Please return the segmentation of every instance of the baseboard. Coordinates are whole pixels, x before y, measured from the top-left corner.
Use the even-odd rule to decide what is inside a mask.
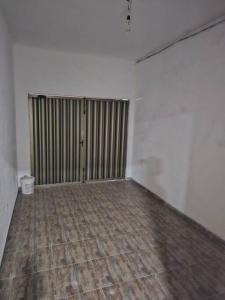
[[[127,177],[125,178],[112,178],[106,179],[92,180],[86,181],[83,183],[82,181],[78,182],[66,182],[50,184],[46,184],[36,185],[35,183],[34,187],[38,189],[41,188],[45,188],[65,186],[79,184],[87,184],[102,183],[107,182],[124,181],[128,181],[133,179],[131,177]],[[18,190],[20,192],[22,191],[21,187],[19,187]]]
[[[1,266],[2,261],[4,254],[6,245],[9,232],[10,227],[14,213],[16,202],[18,197],[19,191],[17,191],[17,192],[14,203],[13,208],[11,215],[11,218],[10,218],[8,227],[7,231],[4,245],[3,250],[2,254],[1,252],[0,255],[0,268]]]
[[[159,201],[168,208],[173,211],[178,215],[189,223],[200,231],[214,242],[220,245],[225,246],[225,240],[224,240],[220,237],[206,228],[201,224],[196,221],[170,204],[156,194],[151,191],[141,184],[132,178],[131,179],[132,183],[133,182],[142,189],[146,192],[148,193],[158,201]]]

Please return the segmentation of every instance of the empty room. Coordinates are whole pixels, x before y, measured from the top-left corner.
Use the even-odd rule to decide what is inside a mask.
[[[0,300],[225,300],[225,0],[218,0],[0,0]]]

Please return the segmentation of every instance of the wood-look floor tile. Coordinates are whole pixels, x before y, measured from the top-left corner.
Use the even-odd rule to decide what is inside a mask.
[[[5,252],[3,256],[2,262],[0,268],[0,279],[5,279],[14,276],[14,269],[15,253],[7,252]]]
[[[189,288],[190,291],[192,285],[193,287],[195,283],[196,285],[199,290],[201,290],[200,296],[203,297],[208,297],[216,294],[221,292],[225,292],[225,282],[224,273],[223,271],[223,276],[221,276],[220,269],[218,267],[217,274],[218,275],[213,276],[213,274],[210,270],[210,267],[208,267],[208,263],[210,266],[210,262],[206,262],[205,264],[199,265],[194,265],[189,268],[187,274],[185,274],[184,278],[181,279],[182,281],[183,286]],[[198,276],[195,275],[198,274]]]
[[[67,243],[68,242],[76,242],[82,239],[81,238],[81,237],[77,226],[75,224],[73,228],[65,228],[64,231]]]
[[[12,236],[8,236],[6,242],[5,248],[5,252],[15,252],[16,247],[17,243],[17,242],[16,238]]]
[[[170,296],[166,295],[158,280],[153,276],[146,276],[148,277],[140,278],[139,281],[142,285],[143,289],[143,294],[145,295],[146,299],[165,300],[169,299],[172,300],[172,299]]]
[[[72,264],[74,261],[72,256],[71,253],[70,249],[71,249],[70,245],[66,244],[62,244],[58,245],[52,246],[52,250],[53,262],[54,267],[58,267],[63,266],[70,264]]]
[[[96,284],[98,288],[99,288],[112,285],[115,283],[115,276],[110,269],[107,259],[99,259],[95,261],[93,261],[95,276],[96,280]]]
[[[78,224],[79,237],[81,237],[78,239],[83,240],[90,239],[94,238],[94,237],[91,231],[89,226],[86,224]]]
[[[102,289],[106,297],[106,299],[113,300],[126,300],[124,299],[134,300],[141,299],[139,300],[156,299],[160,299],[162,300],[167,298],[153,298],[154,293],[150,291],[152,290],[147,291],[143,286],[143,285],[140,280],[134,280],[126,282],[119,284],[121,285],[116,285]]]
[[[108,236],[110,231],[104,226],[104,222],[98,222],[96,223],[89,223],[90,225],[90,229],[93,236],[93,237],[98,238],[100,236],[106,237]]]
[[[67,300],[106,300],[104,296],[103,291],[99,290],[94,290],[96,291],[86,292],[88,293],[77,294],[73,296],[68,298]]]
[[[146,249],[144,250],[140,250],[139,252],[141,256],[143,261],[147,264],[152,267],[152,269],[159,273],[160,272],[164,272],[174,266],[178,266],[180,264],[179,263],[170,253],[167,249],[164,249],[160,247],[158,248],[154,248],[154,250],[150,250],[150,251]]]
[[[82,293],[86,292],[91,291],[97,288],[96,274],[95,273],[94,267],[92,262],[85,262],[87,263],[83,263],[76,265],[76,276],[78,281],[79,287],[79,291]]]
[[[11,291],[10,296],[10,300],[32,299],[33,299],[33,277],[31,276],[25,276],[23,277],[15,277],[12,281]]]
[[[16,239],[16,250],[19,251],[27,251],[29,249],[31,251],[33,251],[34,247],[34,240],[33,233],[29,233],[29,235],[23,234],[25,235],[18,236]]]
[[[150,241],[145,236],[140,233],[136,234],[129,234],[127,238],[128,241],[132,248],[133,249],[137,251],[141,249],[151,249],[152,247],[152,245]]]
[[[122,293],[122,292],[119,285],[114,285],[109,287],[103,288],[103,291],[107,300],[124,300]]]
[[[154,274],[155,272],[152,261],[149,261],[151,260],[145,258],[143,254],[142,256],[141,253],[134,252],[134,253],[125,254],[129,262],[129,265],[132,271],[136,277],[142,277],[148,275]]]
[[[162,273],[157,276],[157,281],[159,282],[160,286],[161,287],[166,298],[164,299],[179,299],[186,300],[197,299],[195,298],[191,298],[191,295],[188,294],[177,279],[171,274],[168,272],[164,273]]]
[[[41,228],[37,228],[39,229],[35,231],[34,241],[34,245],[36,249],[39,248],[47,247],[51,245],[50,235],[49,235],[47,227],[45,227],[42,231]]]
[[[132,270],[130,264],[130,263],[126,255],[119,255],[115,256],[109,257],[107,259],[108,266],[109,264],[109,268],[114,279],[119,282],[122,281],[126,281],[134,279],[135,275]]]
[[[211,297],[207,298],[207,300],[224,300],[225,298],[225,293],[221,294],[218,294]]]
[[[98,290],[95,291],[83,294],[80,295],[80,300],[105,300],[104,296],[102,291]]]
[[[54,270],[54,284],[55,294],[56,298],[61,299],[66,299],[71,296],[79,292],[78,287],[79,289],[78,279],[76,275],[76,270],[75,266],[71,265],[73,266],[62,267],[64,268],[59,268]]]
[[[73,217],[75,224],[78,224],[83,223],[87,220],[83,217],[86,216],[82,214],[84,213],[80,210],[78,210],[76,209],[73,213]]]
[[[66,242],[66,237],[64,231],[63,231],[60,229],[55,228],[51,230],[50,229],[50,233],[49,235],[52,245],[54,245],[61,244]]]
[[[26,275],[31,274],[34,272],[34,253],[32,252],[17,252],[15,256],[14,267],[14,275],[17,276],[22,276]]]
[[[97,240],[91,239],[89,240],[85,240],[83,243],[84,248],[85,246],[85,251],[88,259],[98,259],[104,256],[105,256],[105,254],[101,248],[99,246]]]
[[[194,270],[196,270],[198,266],[198,268],[200,268],[209,274],[215,280],[221,283],[219,284],[225,287],[225,265],[222,260],[214,259],[212,260],[205,262],[203,262],[197,266],[193,266]]]
[[[118,251],[118,253],[123,253],[130,252],[134,251],[134,250],[128,240],[127,240],[125,235],[118,235],[120,236],[115,236],[113,239],[113,241]]]
[[[97,239],[98,245],[101,251],[107,256],[111,256],[115,255],[119,253],[119,251],[114,242],[112,238],[112,237],[107,236],[107,237],[102,236]]]
[[[36,272],[45,271],[51,269],[53,266],[53,259],[52,254],[51,247],[43,247],[45,248],[40,248],[36,250],[35,255],[35,270]]]
[[[65,185],[34,189],[35,193],[27,197],[19,194],[16,204],[6,243],[5,252],[0,270],[0,299],[62,299],[96,299],[100,300],[117,299],[137,299],[172,300],[177,299],[220,300],[225,299],[225,247],[222,243],[208,235],[158,200],[152,195],[131,182],[107,182],[109,183]]]
[[[27,252],[14,252],[16,253],[6,252],[4,255],[0,270],[0,279],[8,278],[18,276],[23,276],[27,274],[30,274],[34,272],[34,256],[33,252],[30,253],[26,251]]]
[[[77,242],[68,244],[68,247],[71,258],[73,263],[77,264],[78,263],[85,262],[85,261],[89,260],[90,256],[88,256],[84,241],[79,241]]]
[[[33,275],[33,291],[34,299],[42,300],[51,299],[54,297],[54,293],[55,293],[54,289],[55,281],[55,276],[54,271],[47,271],[43,272],[39,272]]]
[[[0,280],[0,299],[10,299],[11,285],[11,281],[13,280],[9,279],[7,280]]]
[[[146,296],[145,292],[141,283],[139,280],[136,280],[132,281],[126,282],[120,285],[121,292],[123,296],[123,299],[135,300],[138,299],[146,300],[148,299]],[[149,299],[151,299],[150,296]]]

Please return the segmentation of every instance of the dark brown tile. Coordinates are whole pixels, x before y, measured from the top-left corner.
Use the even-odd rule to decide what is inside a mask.
[[[172,300],[172,298],[168,298],[170,297],[164,292],[162,286],[161,288],[160,282],[154,277],[156,276],[149,276],[139,279],[140,284],[141,283],[143,290],[142,289],[144,296],[145,294],[146,299],[157,299],[164,300],[168,299]]]
[[[26,235],[26,233],[22,235],[17,237],[16,240],[16,250],[19,251],[27,251],[29,249],[31,251],[33,251],[34,247],[34,240],[33,235],[34,234],[30,233]],[[12,252],[12,249],[8,249],[11,250]]]
[[[55,275],[54,271],[47,271],[45,272],[41,272],[34,274],[33,279],[33,291],[34,299],[43,300],[47,299],[51,299],[53,298],[55,293],[54,289],[55,281]]]
[[[0,277],[1,279],[13,277],[18,276],[23,276],[27,274],[32,274],[34,271],[34,254],[26,251],[27,252],[17,252],[13,253],[9,252],[4,254],[3,260],[1,266],[0,273]]]
[[[10,296],[10,300],[18,300],[29,299],[33,299],[33,280],[32,276],[25,276],[23,277],[17,277],[12,280],[12,284]]]
[[[10,299],[11,285],[11,281],[13,280],[0,280],[0,299]]]
[[[174,277],[172,273],[166,272],[168,273],[162,273],[157,276],[157,280],[164,293],[166,298],[164,299],[178,299],[187,300],[196,299],[194,293],[192,293],[192,298],[186,291],[182,286],[182,285],[177,278]],[[204,299],[202,298],[197,298],[200,299]]]
[[[2,262],[0,268],[0,279],[4,279],[9,278],[14,276],[15,272],[14,264],[15,258],[15,253],[14,253],[5,252],[3,256]]]
[[[199,290],[198,294],[202,297],[209,297],[214,295],[218,293],[225,292],[225,287],[224,266],[223,268],[222,266],[223,270],[220,274],[220,268],[218,264],[217,273],[213,273],[211,262],[207,262],[200,265],[194,265],[189,268],[187,274],[186,272],[182,278],[180,275],[181,282],[183,286],[187,289],[194,289],[195,285],[196,287],[196,294]],[[198,276],[195,275],[198,274]]]
[[[153,271],[154,273],[154,270],[158,273],[167,271],[169,268],[169,270],[174,266],[180,266],[179,262],[166,250],[168,249],[164,249],[159,247],[160,248],[155,248],[149,251],[150,250],[140,250],[139,252],[143,262],[144,260],[145,264],[149,266]]]
[[[206,299],[208,300],[224,300],[225,298],[225,293],[221,294],[215,295],[213,296]]]

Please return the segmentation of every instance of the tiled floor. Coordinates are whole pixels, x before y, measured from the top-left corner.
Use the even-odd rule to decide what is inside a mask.
[[[209,238],[206,234],[134,183],[126,181],[93,184],[75,184],[36,189],[34,195],[28,196],[19,195],[17,201],[9,233],[0,273],[0,299],[54,299],[119,300],[148,299],[167,300],[205,299],[218,300],[225,299],[225,246],[221,243]]]

